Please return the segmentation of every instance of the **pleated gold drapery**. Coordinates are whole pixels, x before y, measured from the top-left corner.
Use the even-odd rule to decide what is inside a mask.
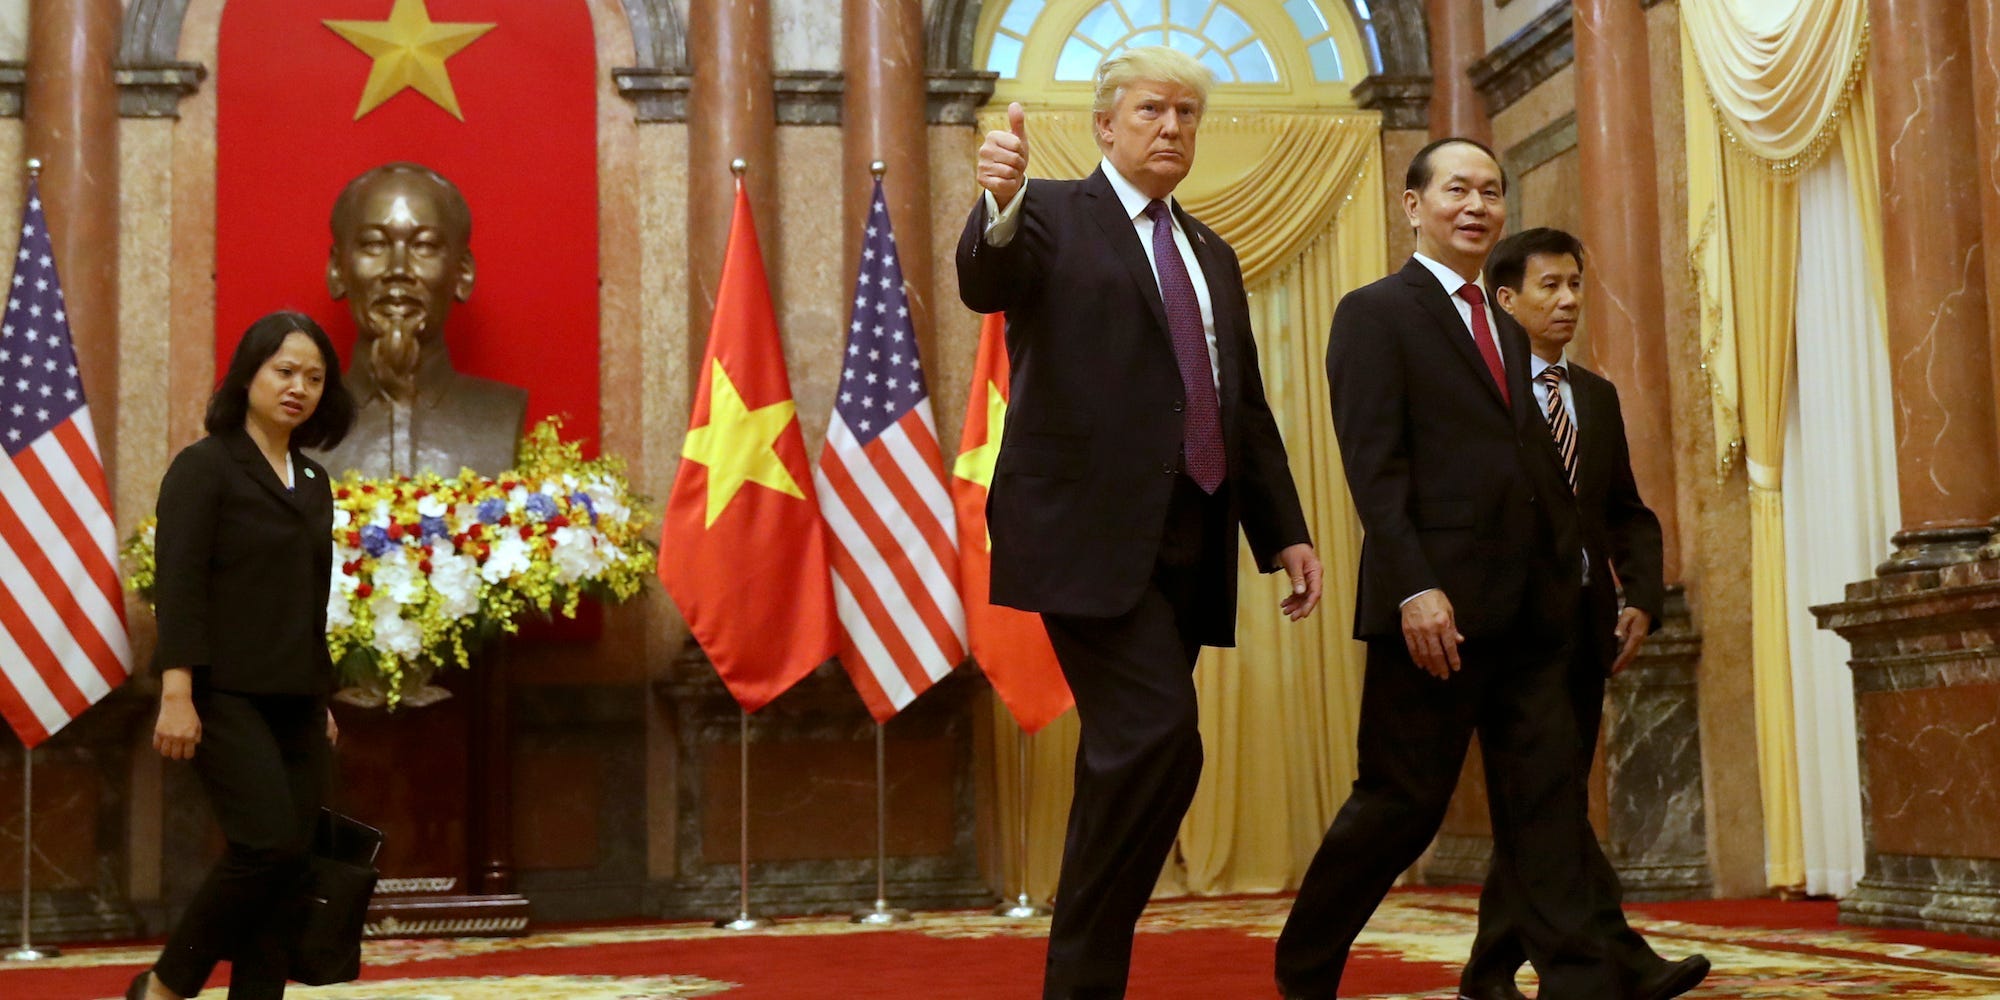
[[[1804,882],[1804,855],[1788,629],[1782,482],[1787,395],[1794,365],[1799,218],[1796,177],[1839,142],[1863,226],[1878,317],[1886,314],[1881,275],[1882,251],[1872,101],[1865,79],[1868,30],[1865,0],[1802,0],[1780,18],[1757,10],[1758,22],[1729,0],[1685,0],[1682,7],[1684,92],[1688,111],[1690,261],[1701,306],[1701,340],[1718,440],[1718,473],[1723,475],[1740,447],[1751,491],[1752,628],[1755,713],[1769,885],[1794,886]]]
[[[1323,363],[1333,309],[1343,292],[1382,276],[1387,249],[1378,115],[1370,113],[1210,113],[1201,124],[1195,170],[1175,193],[1186,208],[1230,242],[1242,262],[1268,397],[1278,421],[1326,576],[1322,609],[1302,623],[1285,622],[1277,608],[1287,584],[1243,561],[1236,649],[1205,651],[1196,671],[1206,763],[1200,787],[1159,886],[1161,894],[1263,891],[1294,887],[1352,780],[1363,658],[1350,634],[1360,535],[1333,438]],[[1077,729],[1073,712],[1032,739],[1026,889],[1040,899],[1054,891],[1071,788]],[[1087,176],[1101,159],[1085,112],[1030,112],[1027,124],[1033,177]],[[1001,830],[1015,830],[1019,789],[1014,777],[1018,733],[996,702],[996,754]],[[1009,889],[1022,884],[1022,862],[1010,831],[1002,837]],[[982,116],[983,128],[1005,127],[1003,115]]]

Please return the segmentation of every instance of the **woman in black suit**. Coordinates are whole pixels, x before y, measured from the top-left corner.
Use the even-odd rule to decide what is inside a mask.
[[[191,760],[227,840],[227,849],[191,902],[153,968],[135,978],[126,996],[174,1000],[199,993],[218,960],[232,962],[230,1000],[266,1000],[285,992],[287,942],[303,883],[311,834],[324,794],[337,730],[326,700],[335,680],[325,640],[325,612],[331,578],[332,497],[327,472],[299,449],[332,447],[353,421],[354,404],[341,384],[337,354],[320,326],[303,314],[277,311],[251,324],[207,407],[204,438],[176,455],[160,488],[156,539],[158,643],[155,658],[163,686],[153,745],[170,760]]]

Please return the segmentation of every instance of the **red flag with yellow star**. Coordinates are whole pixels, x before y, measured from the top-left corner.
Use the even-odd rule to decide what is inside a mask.
[[[765,271],[746,193],[739,179],[726,253],[688,432],[664,516],[658,574],[732,694],[747,712],[761,708],[837,652],[838,636],[826,550],[809,461],[790,388]]]
[[[1067,711],[1074,703],[1038,614],[993,604],[990,600],[990,544],[985,511],[1008,405],[1010,370],[1004,342],[1005,314],[986,314],[963,428],[960,452],[954,463],[951,484],[957,515],[962,591],[972,655],[1024,731],[1034,733]]]
[[[218,18],[214,116],[215,351],[218,372],[225,369],[240,335],[256,317],[277,308],[299,309],[319,320],[345,358],[356,335],[347,302],[331,299],[326,282],[331,207],[347,182],[369,168],[404,159],[422,163],[454,182],[470,205],[476,279],[469,298],[453,307],[444,332],[453,368],[528,388],[528,423],[563,414],[563,433],[595,451],[599,425],[600,351],[599,69],[590,5],[543,0],[233,0],[208,8]]]

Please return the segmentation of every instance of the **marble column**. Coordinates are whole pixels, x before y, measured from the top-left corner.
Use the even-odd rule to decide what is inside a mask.
[[[24,93],[25,153],[43,161],[40,185],[85,393],[108,475],[115,476],[118,381],[117,377],[118,146],[118,92],[112,73],[122,16],[119,0],[72,0],[74,2],[29,4],[27,72]]]
[[[1972,52],[1976,55],[1972,66],[1979,179],[1983,216],[1984,243],[2000,245],[2000,0],[1970,0],[1969,9]],[[1990,332],[1995,398],[2000,398],[2000,294],[1987,295],[1988,328]],[[1988,251],[1984,256],[1986,287],[2000,290],[2000,253]]]
[[[1632,112],[1652,107],[1646,16],[1631,0],[1576,0],[1574,5],[1578,146],[1586,188],[1599,194],[1581,202],[1582,237],[1587,248],[1587,320],[1593,366],[1618,386],[1634,473],[1642,497],[1661,520],[1665,542],[1664,580],[1678,583],[1681,573],[1663,283],[1657,260],[1660,243],[1659,196],[1651,115]]]
[[[861,230],[872,196],[872,162],[885,163],[884,189],[895,236],[920,356],[930,372],[935,360],[929,177],[923,12],[920,0],[843,0],[845,91],[843,101],[843,275],[849,278],[857,272]]]
[[[705,348],[733,212],[735,181],[729,165],[736,157],[747,161],[746,184],[774,297],[778,294],[779,274],[772,264],[778,257],[776,128],[773,83],[770,10],[767,0],[733,0],[727,3],[697,2],[689,6],[688,50],[693,72],[688,114],[688,182],[689,318],[690,358],[700,359]],[[699,379],[699,363],[689,365],[689,382]]]
[[[1979,171],[1973,135],[1964,125],[1974,117],[1972,47],[1962,0],[1869,0],[1871,23],[1896,29],[1874,31],[1870,54],[1881,174],[1884,251],[1888,329],[1896,418],[1898,470],[1903,529],[1895,537],[1896,551],[1880,570],[1886,573],[1934,568],[1970,558],[1989,535],[1988,520],[2000,511],[2000,444],[1996,444],[1994,387],[1982,247]]]
[[[1429,112],[1430,137],[1460,136],[1492,144],[1490,112],[1468,73],[1470,66],[1485,54],[1483,4],[1461,0],[1426,0],[1433,84]]]

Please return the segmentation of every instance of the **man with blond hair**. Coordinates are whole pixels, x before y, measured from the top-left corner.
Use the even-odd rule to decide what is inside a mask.
[[[1075,784],[1046,963],[1044,1000],[1113,1000],[1124,996],[1134,930],[1194,793],[1202,761],[1192,669],[1201,645],[1233,645],[1239,524],[1261,569],[1287,571],[1290,586],[1279,610],[1295,621],[1317,606],[1321,574],[1274,419],[1264,397],[1240,266],[1223,238],[1189,216],[1171,195],[1191,167],[1211,74],[1187,55],[1167,48],[1137,48],[1105,60],[1097,74],[1092,127],[1104,160],[1087,179],[1026,181],[1029,147],[1021,105],[1009,106],[1009,128],[986,135],[975,176],[983,190],[956,249],[961,299],[977,312],[1005,311],[1012,378],[1009,416],[988,501],[994,602],[1041,613],[1077,706],[1081,728]]]

